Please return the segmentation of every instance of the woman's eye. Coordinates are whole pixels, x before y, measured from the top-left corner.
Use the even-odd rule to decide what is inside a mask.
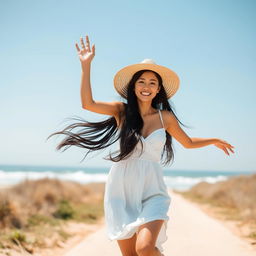
[[[149,84],[151,85],[149,86],[155,86],[157,84],[153,82]],[[142,84],[143,83],[144,85],[144,81],[138,81],[138,83]]]

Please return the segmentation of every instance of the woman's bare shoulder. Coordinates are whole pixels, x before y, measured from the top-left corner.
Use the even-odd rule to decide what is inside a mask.
[[[165,124],[165,127],[168,127],[175,122],[176,124],[177,120],[175,116],[171,111],[167,110],[161,110],[162,115],[164,124]]]
[[[119,102],[121,101],[115,103],[118,105],[119,109],[119,111],[122,111],[120,112],[124,111],[125,107],[125,103],[123,102]]]

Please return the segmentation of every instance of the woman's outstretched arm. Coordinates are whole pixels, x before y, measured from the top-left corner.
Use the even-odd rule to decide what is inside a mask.
[[[212,144],[217,147],[221,149],[228,155],[229,155],[229,151],[227,150],[230,150],[230,152],[234,153],[233,149],[231,149],[235,147],[223,140],[216,138],[191,138],[183,131],[174,115],[171,112],[167,111],[163,111],[163,116],[167,132],[186,148],[197,148],[207,146]]]
[[[94,43],[91,48],[89,38],[90,37],[86,36],[86,44],[84,44],[83,38],[80,38],[81,46],[81,50],[77,43],[76,42],[76,46],[81,64],[82,71],[81,76],[81,82],[80,91],[82,108],[94,112],[113,116],[118,117],[118,113],[119,113],[123,106],[123,102],[105,102],[95,101],[93,98],[90,79],[91,68],[91,64],[93,59],[95,55],[95,47]]]

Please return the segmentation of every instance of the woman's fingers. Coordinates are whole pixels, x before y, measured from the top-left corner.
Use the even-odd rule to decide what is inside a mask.
[[[229,150],[233,153],[235,152],[231,149],[233,148],[229,148]]]
[[[232,144],[226,143],[226,146],[233,154],[234,152],[232,148],[234,148],[234,146],[230,145]]]
[[[226,154],[228,154],[227,150],[224,144],[221,144],[220,147]]]
[[[85,49],[85,45],[82,37],[80,37],[80,40],[83,51]]]
[[[77,43],[75,45],[78,52],[80,52],[80,49]]]
[[[95,56],[95,44],[93,44],[92,47],[92,51]]]
[[[91,51],[90,46],[89,38],[87,34],[86,36],[86,49],[87,47],[88,51]]]
[[[226,143],[227,146],[234,148],[234,146],[230,145],[232,144]]]
[[[86,44],[85,46],[84,41],[82,37],[80,39],[83,50],[89,51],[90,52],[91,51],[90,46],[89,38],[87,34],[86,37]]]
[[[84,41],[82,37],[80,37],[80,41],[82,49],[83,50],[85,50],[85,52],[91,52],[90,44],[88,35],[86,35],[86,43],[85,45]],[[80,50],[80,49],[77,43],[76,46],[76,47],[79,52]],[[94,49],[92,50],[95,50],[95,46]]]
[[[233,153],[234,153],[233,149],[231,149],[235,147],[227,143],[222,143],[224,142],[220,143],[218,146],[218,144],[214,144],[221,149],[228,155],[230,155],[229,152],[229,151]]]
[[[223,147],[224,152],[228,155],[229,155],[229,153],[227,149],[225,148],[227,147]]]
[[[222,142],[224,147],[229,149],[233,154],[234,152],[232,149],[232,148],[236,148],[230,144],[226,141],[223,140]]]
[[[226,149],[226,147],[225,147],[225,150],[227,150],[227,151],[229,150],[231,152],[234,153],[233,149],[231,147],[235,148],[233,146],[230,145],[230,146],[227,147],[227,149]],[[228,149],[228,150],[227,150]]]
[[[86,44],[85,44],[83,39],[84,38],[80,37],[80,41],[82,49],[81,50],[79,45],[77,44],[79,43],[75,43],[76,48],[81,61],[84,62],[91,62],[92,60],[95,55],[95,47],[94,43],[92,46],[92,50],[91,51],[89,39],[88,35],[86,35]]]

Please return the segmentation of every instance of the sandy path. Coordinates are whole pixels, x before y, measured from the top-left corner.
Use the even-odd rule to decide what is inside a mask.
[[[172,202],[168,214],[170,218],[167,232],[168,240],[163,244],[165,256],[217,256],[224,256],[228,255],[237,256],[256,256],[256,249],[251,246],[243,240],[236,236],[219,221],[207,215],[193,203],[186,200],[181,196],[169,190],[169,193],[172,198]],[[109,241],[106,235],[105,224],[99,230],[94,233],[87,236],[83,241],[62,256],[82,256],[86,255],[105,256],[121,256],[120,250],[116,241]]]

